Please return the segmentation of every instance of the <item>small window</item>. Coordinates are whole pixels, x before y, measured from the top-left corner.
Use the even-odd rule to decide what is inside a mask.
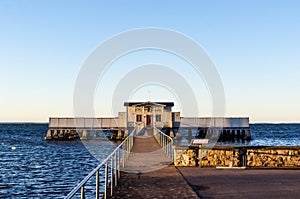
[[[136,122],[142,122],[142,115],[136,115]]]
[[[161,122],[161,115],[156,115],[156,122]]]

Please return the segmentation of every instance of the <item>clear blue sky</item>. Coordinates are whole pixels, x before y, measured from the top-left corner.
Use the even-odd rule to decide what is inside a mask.
[[[47,1],[33,0],[0,0],[0,27],[0,121],[48,121],[48,116],[73,116],[73,91],[77,75],[83,62],[92,50],[104,40],[120,32],[135,28],[150,27],[161,27],[175,30],[185,34],[192,38],[202,45],[214,61],[223,81],[226,97],[226,115],[231,116],[249,116],[251,122],[300,122],[300,1],[269,1],[265,0],[251,1],[173,1],[69,1],[51,0]]]

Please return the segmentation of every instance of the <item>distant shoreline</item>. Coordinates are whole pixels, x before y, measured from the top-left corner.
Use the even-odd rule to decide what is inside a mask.
[[[281,123],[273,122],[275,123],[269,122],[255,122],[253,123],[248,123],[251,125],[279,125],[292,124],[296,124],[300,125],[300,122],[279,122]],[[49,122],[30,122],[32,121],[28,122],[12,122],[0,121],[0,124],[49,124]]]

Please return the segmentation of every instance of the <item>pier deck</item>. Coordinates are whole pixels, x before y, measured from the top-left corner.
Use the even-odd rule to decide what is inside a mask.
[[[288,159],[288,161],[278,166],[276,162],[266,167],[270,169],[260,169],[263,167],[248,167],[250,168],[229,165],[216,168],[207,168],[192,166],[194,167],[177,167],[172,164],[172,156],[175,163],[176,146],[174,146],[172,138],[156,128],[145,128],[140,131],[136,132],[136,129],[121,143],[107,159],[98,166],[65,197],[70,199],[80,192],[81,198],[85,198],[85,186],[92,176],[96,176],[96,198],[99,198],[99,172],[101,168],[105,168],[104,189],[104,198],[128,198],[132,199],[149,198],[153,199],[162,198],[299,198],[300,192],[300,186],[299,157],[300,151],[297,147],[289,150],[271,150],[273,158],[266,158],[274,161]],[[228,162],[234,153],[231,152],[232,147],[219,149]],[[182,156],[189,161],[198,156],[189,148],[187,154],[182,153]],[[250,151],[249,156],[246,160],[252,161],[257,153]],[[266,157],[268,150],[256,149]],[[208,158],[212,161],[219,157],[214,157],[214,159]],[[230,157],[226,158],[228,154]]]
[[[149,198],[153,199],[154,198],[199,198],[174,166],[168,165],[171,161],[163,151],[153,136],[138,136],[135,140],[132,150],[125,168],[130,172],[123,172],[118,186],[114,192],[114,194],[111,198]],[[142,174],[138,175],[139,170]]]
[[[299,198],[300,192],[300,170],[284,169],[248,169],[244,170],[226,169],[205,168],[189,167],[178,167],[179,170],[196,192],[203,198],[227,199],[238,198],[248,198],[250,199],[255,198],[259,199],[272,198],[276,199],[280,198],[284,199],[285,198],[293,199]]]
[[[237,198],[297,198],[300,194],[300,174],[299,170],[274,169],[220,169],[210,168],[188,167],[176,167],[170,164],[171,161],[162,150],[155,138],[145,131],[144,135],[136,137],[133,147],[126,166],[127,172],[122,172],[121,178],[118,185],[115,189],[113,196],[109,197],[112,199],[125,198],[135,199],[144,198]]]

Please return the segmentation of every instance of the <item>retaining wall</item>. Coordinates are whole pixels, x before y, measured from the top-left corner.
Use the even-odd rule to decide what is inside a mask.
[[[211,148],[213,149],[202,147],[204,148],[200,148],[195,146],[186,147],[174,146],[174,166],[188,166],[211,167],[266,167],[266,168],[270,167],[277,168],[281,167],[286,168],[300,168],[300,146],[295,147],[293,146],[253,147],[230,147],[222,146]]]

